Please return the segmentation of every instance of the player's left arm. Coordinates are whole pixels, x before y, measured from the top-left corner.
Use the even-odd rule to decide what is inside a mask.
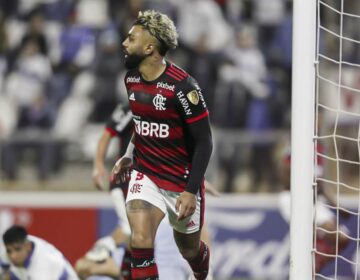
[[[199,120],[189,125],[189,130],[193,140],[194,148],[193,156],[191,162],[192,166],[189,178],[189,180],[184,192],[180,196],[177,202],[176,207],[179,212],[178,220],[184,219],[194,213],[196,206],[196,196],[202,183],[207,166],[211,155],[212,149],[212,142],[211,131],[208,117]]]
[[[105,159],[108,148],[111,141],[112,137],[111,133],[106,129],[107,130],[104,130],[98,142],[96,153],[93,164],[93,173],[92,177],[95,185],[99,190],[103,190],[104,189],[109,177],[105,166]]]
[[[188,183],[185,190],[190,193],[197,194],[202,183],[207,166],[209,162],[212,150],[212,138],[209,120],[208,116],[207,116],[189,125],[189,131],[193,141],[194,146],[194,150],[191,164],[192,166],[190,174]]]
[[[208,111],[201,90],[195,81],[190,76],[182,90],[177,92],[176,95],[179,102],[180,111],[187,127],[188,135],[192,140],[193,148],[191,163],[191,170],[188,182],[184,192],[180,196],[176,204],[176,208],[179,212],[178,220],[180,220],[194,213],[196,205],[196,195],[198,192],[203,181],[205,172],[212,152],[212,137]]]

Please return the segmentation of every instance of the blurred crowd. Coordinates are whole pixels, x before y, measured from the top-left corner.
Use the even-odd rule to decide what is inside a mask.
[[[265,181],[272,191],[276,189],[276,179],[274,148],[279,141],[277,131],[289,132],[290,123],[292,35],[292,1],[288,0],[119,0],[0,0],[0,102],[1,178],[10,181],[19,179],[19,168],[22,159],[31,157],[30,150],[38,167],[36,176],[41,180],[48,180],[67,161],[93,157],[86,149],[98,140],[92,133],[110,117],[117,104],[127,102],[123,81],[124,70],[121,44],[140,9],[155,9],[167,14],[175,20],[180,36],[180,47],[168,55],[170,59],[185,69],[197,79],[206,97],[216,137],[215,163],[213,167],[223,175],[222,187],[226,191],[236,190],[234,181],[242,169],[251,174],[251,190],[256,191]],[[240,140],[241,132],[252,136]],[[80,149],[70,149],[74,145],[78,145]]]

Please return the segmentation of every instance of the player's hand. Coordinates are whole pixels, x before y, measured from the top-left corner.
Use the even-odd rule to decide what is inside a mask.
[[[93,171],[92,178],[95,185],[99,190],[105,190],[105,187],[108,182],[109,175],[104,165],[97,165],[99,166],[95,166]]]
[[[115,164],[112,170],[111,175],[111,181],[114,182],[125,182],[129,180],[130,178],[130,168],[132,164],[132,159],[128,157],[121,157]]]
[[[184,219],[191,215],[195,212],[196,206],[196,195],[186,191],[183,191],[177,199],[175,207],[177,212],[179,213],[178,216],[177,220],[179,221]]]

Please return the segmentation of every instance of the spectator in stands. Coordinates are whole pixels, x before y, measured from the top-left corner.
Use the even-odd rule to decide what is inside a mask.
[[[59,41],[61,52],[60,58],[59,65],[63,67],[65,71],[70,71],[70,73],[76,73],[85,67],[89,67],[93,60],[95,52],[95,40],[94,31],[90,27],[78,24],[77,17],[75,10],[70,13]]]
[[[36,9],[30,13],[27,17],[27,29],[21,38],[20,42],[15,48],[10,51],[8,62],[9,60],[9,73],[15,68],[15,63],[19,60],[19,56],[27,45],[29,41],[35,41],[39,49],[40,54],[47,57],[48,49],[48,44],[46,36],[44,32],[44,19],[40,9]]]
[[[207,36],[209,36],[205,33],[198,38],[197,44],[193,48],[188,50],[188,59],[186,68],[192,76],[196,77],[199,84],[203,90],[206,94],[207,105],[210,111],[212,111],[213,107],[216,82],[217,82],[217,69],[220,62],[223,56],[219,52],[215,52],[210,50],[207,45]]]
[[[6,171],[8,178],[14,180],[17,176],[17,163],[18,153],[23,150],[29,148],[37,150],[40,159],[39,176],[42,179],[46,179],[51,166],[51,144],[46,141],[49,137],[44,137],[43,133],[47,133],[48,129],[51,128],[55,116],[46,93],[47,83],[52,73],[50,64],[47,58],[41,54],[37,40],[29,38],[24,44],[17,61],[14,70],[7,79],[6,86],[6,94],[13,104],[17,107],[18,117],[17,129],[11,139],[4,143],[3,150],[3,167]]]
[[[258,27],[259,39],[259,44],[261,49],[265,50],[272,40],[273,37],[277,28],[283,20],[285,13],[285,2],[288,0],[270,0],[272,1],[255,0],[253,8],[253,18],[256,23]]]
[[[293,19],[292,12],[292,3],[288,2],[286,6],[286,14],[284,18],[276,30],[273,39],[270,44],[266,52],[267,59],[269,67],[273,73],[277,73],[277,78],[279,82],[280,86],[281,93],[281,99],[275,107],[274,109],[278,111],[279,117],[277,118],[284,120],[286,119],[286,113],[290,114],[289,109],[290,111],[291,99],[291,87],[292,65],[292,23]],[[284,110],[279,110],[280,107]]]
[[[9,49],[8,40],[8,33],[7,35],[5,24],[6,26],[5,16],[2,10],[0,8],[0,96],[3,86],[3,82],[8,68],[7,57]]]
[[[48,52],[48,44],[46,36],[44,32],[44,19],[43,15],[40,10],[36,10],[29,15],[29,20],[28,29],[24,36],[23,37],[21,42],[20,47],[23,47],[27,41],[31,38],[31,39],[36,40],[39,47],[40,53],[46,56]]]
[[[113,112],[118,101],[116,89],[116,85],[122,64],[119,54],[119,37],[115,30],[107,29],[100,34],[99,39],[99,44],[98,49],[92,69],[95,79],[94,87],[91,92],[91,95],[95,105],[91,118],[92,121],[97,122],[105,122],[110,116],[112,112]]]
[[[46,91],[47,83],[52,73],[51,67],[48,58],[41,53],[39,44],[36,39],[30,38],[24,42],[24,46],[21,51],[18,60],[16,61],[15,68],[8,78],[6,88],[6,92],[9,98],[13,99],[18,106],[19,110],[19,128],[33,125],[36,126],[45,128],[51,126],[51,115],[45,105],[47,100]]]
[[[220,80],[219,87],[216,93],[215,102],[217,105],[216,120],[222,125],[226,127],[237,128],[245,128],[249,131],[258,133],[271,128],[271,119],[269,118],[267,101],[269,98],[269,89],[267,83],[267,69],[264,57],[257,44],[257,31],[255,27],[249,24],[244,25],[236,32],[236,38],[233,44],[227,48],[225,56],[230,63],[223,65],[220,69]],[[228,173],[228,177],[225,186],[227,186],[227,191],[231,191],[232,186],[237,167],[236,162],[238,147],[235,147],[235,151],[231,154],[230,158],[224,161],[232,164],[224,164]],[[261,145],[254,145],[250,163],[254,162],[254,157],[260,153],[256,152],[260,149],[263,153],[264,160],[271,157],[270,150],[267,144],[265,149],[262,143]],[[253,177],[255,181],[253,185],[258,185],[257,178],[261,178],[263,168],[259,169],[255,164]]]
[[[190,48],[194,49],[198,44],[198,40],[200,37],[205,35],[207,48],[211,51],[214,52],[222,50],[230,40],[232,35],[232,30],[224,18],[220,8],[213,0],[185,0],[178,3],[179,14],[178,23],[179,34],[183,44]]]

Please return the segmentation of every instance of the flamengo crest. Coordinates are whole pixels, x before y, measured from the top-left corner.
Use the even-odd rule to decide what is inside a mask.
[[[157,94],[153,99],[153,103],[154,105],[156,110],[160,110],[161,111],[166,110],[165,105],[166,97],[164,97],[160,94]]]

